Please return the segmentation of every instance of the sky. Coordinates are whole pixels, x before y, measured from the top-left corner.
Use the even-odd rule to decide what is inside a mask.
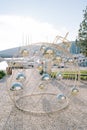
[[[0,50],[3,50],[15,47],[22,45],[33,44],[39,42],[53,42],[56,36],[58,35],[63,37],[65,36],[68,31],[69,33],[67,37],[67,38],[69,41],[73,41],[77,38],[78,34],[79,26],[83,19],[83,10],[86,8],[87,4],[87,0],[0,0]]]

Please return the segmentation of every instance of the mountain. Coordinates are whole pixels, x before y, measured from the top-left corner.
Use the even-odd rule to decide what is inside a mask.
[[[24,48],[24,49],[29,48],[29,49],[31,52],[35,50],[38,50],[38,46],[39,47],[36,43],[36,45],[30,45],[27,47],[28,46],[17,47],[13,48],[0,51],[0,57],[5,58],[10,58],[16,55],[16,56],[19,55],[19,51]]]
[[[21,48],[28,48],[25,46],[21,47],[18,47],[5,50],[1,51],[0,52],[0,57],[5,58],[3,57],[8,58],[9,57],[10,58],[18,54],[19,56],[18,52],[19,52]],[[71,41],[70,44],[71,42],[70,53],[72,54],[76,54],[80,53],[80,49],[76,46],[75,41]],[[38,50],[39,44],[38,42],[38,44],[34,45],[36,44],[30,45],[28,47],[31,53],[31,51],[35,52],[33,51]],[[45,42],[45,44],[46,44],[46,43]]]
[[[0,57],[4,57],[2,58],[6,57],[4,58],[10,57],[8,58],[13,57],[13,54],[14,56],[17,51],[18,53],[19,47],[15,47],[17,48],[13,48],[0,51]]]

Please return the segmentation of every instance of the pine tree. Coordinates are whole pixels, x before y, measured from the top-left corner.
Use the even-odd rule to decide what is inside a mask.
[[[81,24],[80,25],[80,29],[78,31],[78,35],[77,44],[80,48],[81,49],[81,53],[87,57],[87,5],[85,10],[82,11],[84,12],[83,16],[83,20]]]

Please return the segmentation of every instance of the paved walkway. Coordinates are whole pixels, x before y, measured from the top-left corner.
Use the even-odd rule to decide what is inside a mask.
[[[79,94],[77,96],[73,97],[71,97],[69,106],[65,109],[57,112],[55,113],[43,115],[34,115],[27,113],[29,112],[24,112],[19,110],[15,107],[13,103],[9,97],[8,93],[6,89],[6,81],[4,78],[1,82],[0,80],[0,130],[87,130],[87,82],[85,82],[81,83],[80,90]]]

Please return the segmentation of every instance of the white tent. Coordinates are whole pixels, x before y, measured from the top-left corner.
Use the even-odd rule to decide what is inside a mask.
[[[6,67],[8,67],[8,65],[6,61],[2,61],[1,63],[0,61],[0,70],[6,70]]]

